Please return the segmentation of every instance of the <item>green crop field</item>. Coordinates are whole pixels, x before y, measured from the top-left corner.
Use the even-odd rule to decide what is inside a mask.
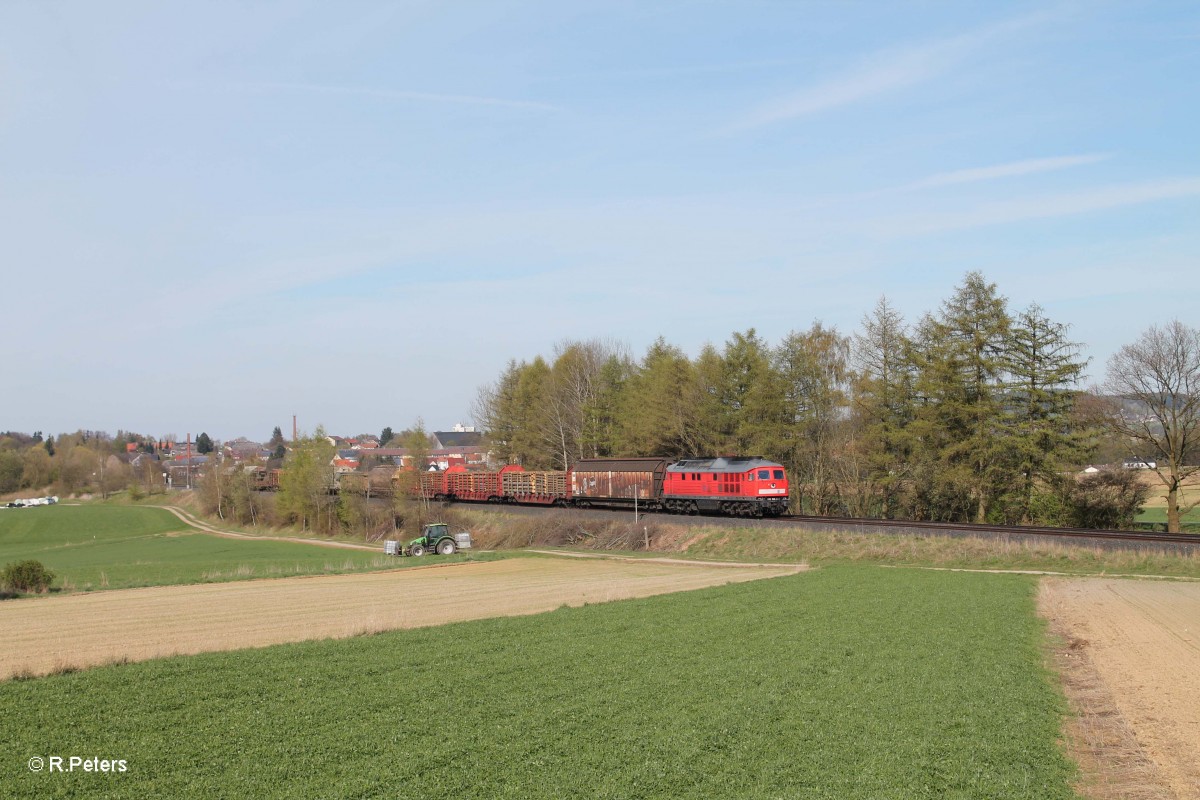
[[[1071,798],[1072,768],[1057,742],[1065,704],[1042,665],[1042,629],[1034,614],[1034,580],[1028,577],[848,566],[673,595],[357,638],[161,660],[0,684],[0,782],[14,797],[106,797],[689,798]],[[29,758],[72,757],[126,760],[126,773],[31,773]]]
[[[373,552],[269,540],[238,540],[206,534],[191,529],[168,511],[156,508],[102,505],[58,506],[0,511],[0,565],[24,559],[38,559],[58,576],[53,586],[69,590],[134,587],[397,568],[410,562]]]
[[[1147,507],[1137,515],[1136,522],[1141,523],[1151,523],[1165,525],[1167,520],[1166,506]],[[1196,507],[1181,516],[1181,523],[1189,530],[1194,532],[1200,528],[1200,507]]]

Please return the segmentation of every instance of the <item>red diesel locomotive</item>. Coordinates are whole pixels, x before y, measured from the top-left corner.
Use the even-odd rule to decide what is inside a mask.
[[[418,494],[429,499],[445,501],[498,502],[582,507],[637,507],[644,510],[686,514],[711,513],[735,516],[778,516],[786,511],[789,501],[789,487],[784,466],[758,457],[728,457],[681,460],[670,464],[663,457],[583,459],[566,471],[527,471],[513,464],[496,471],[473,471],[457,465],[444,472],[422,474]]]

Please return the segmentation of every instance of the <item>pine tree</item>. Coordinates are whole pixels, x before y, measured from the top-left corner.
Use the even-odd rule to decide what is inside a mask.
[[[1036,485],[1055,482],[1065,460],[1079,457],[1083,444],[1081,434],[1071,428],[1070,420],[1077,393],[1076,386],[1088,362],[1078,357],[1079,345],[1069,340],[1066,326],[1049,320],[1040,306],[1034,304],[1019,314],[1013,327],[1008,348],[1007,369],[1010,375],[1009,410],[1013,421],[1008,438],[1019,454],[1020,486],[1017,512],[1021,521],[1030,522],[1033,497]]]
[[[694,394],[692,388],[695,380],[691,363],[683,352],[660,337],[648,349],[638,369],[628,380],[623,394],[620,450],[622,455],[637,456],[661,455],[673,458],[691,455],[689,431],[695,426]]]
[[[1004,391],[1006,351],[1011,325],[1006,299],[979,272],[970,272],[936,317],[926,314],[919,326],[916,340],[918,408],[912,428],[920,444],[923,471],[920,477],[927,507],[937,510],[937,515],[986,521],[994,500],[1016,471],[1005,418]]]
[[[558,437],[559,431],[549,413],[552,377],[550,367],[541,356],[537,356],[530,364],[522,364],[506,416],[512,420],[511,456],[515,462],[523,465],[528,469],[549,469],[561,464],[561,442]]]
[[[860,421],[859,434],[860,450],[864,454],[869,483],[878,491],[883,516],[890,519],[897,515],[903,490],[912,477],[912,443],[910,427],[915,414],[914,395],[914,377],[910,355],[911,345],[903,316],[881,297],[872,314],[863,318],[863,332],[854,336],[853,361],[856,370],[854,413]]]
[[[481,425],[490,448],[497,459],[504,463],[519,463],[519,456],[516,451],[516,441],[521,420],[517,403],[517,391],[524,366],[511,359],[498,379],[492,384],[481,386],[472,409],[472,416]]]
[[[760,454],[759,449],[765,444],[764,439],[772,435],[772,428],[782,417],[782,386],[773,373],[769,348],[752,327],[744,333],[736,332],[726,344],[722,356],[722,368],[720,398],[724,420],[723,429],[730,437],[725,454]]]

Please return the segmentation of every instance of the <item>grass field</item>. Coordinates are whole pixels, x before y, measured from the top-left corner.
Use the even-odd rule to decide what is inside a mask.
[[[1152,489],[1141,513],[1137,515],[1136,522],[1143,523],[1166,524],[1166,497],[1164,485],[1159,477],[1150,471],[1141,471],[1140,478]],[[1200,497],[1200,473],[1195,473],[1184,481],[1179,502],[1185,506]],[[1195,531],[1200,528],[1200,505],[1181,516],[1185,530]]]
[[[81,506],[62,505],[0,512],[0,565],[24,559],[41,560],[57,577],[54,586],[67,590],[90,590],[359,571],[406,566],[409,562],[375,552],[331,548],[290,542],[230,539],[194,531],[165,509],[92,504]]]
[[[1167,515],[1165,506],[1146,507],[1136,518],[1137,523],[1151,523],[1163,525],[1167,522]],[[1200,506],[1182,515],[1181,521],[1184,528],[1194,532],[1200,528]]]
[[[503,798],[558,797],[1067,798],[1073,770],[1056,745],[1064,704],[1042,667],[1041,628],[1034,615],[1032,578],[839,566],[801,575],[658,597],[357,638],[169,659],[0,684],[0,783],[15,797],[172,796]],[[55,755],[127,760],[124,774],[30,772],[27,760]]]

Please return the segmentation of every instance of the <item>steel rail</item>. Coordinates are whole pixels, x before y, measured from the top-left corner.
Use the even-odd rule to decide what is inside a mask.
[[[1011,534],[1073,538],[1105,539],[1136,542],[1152,542],[1200,546],[1200,534],[1107,530],[1058,527],[1008,526],[968,523],[812,516],[802,515],[781,516],[780,520],[796,524],[810,522],[828,525],[867,526],[883,528],[901,528],[962,533]]]

